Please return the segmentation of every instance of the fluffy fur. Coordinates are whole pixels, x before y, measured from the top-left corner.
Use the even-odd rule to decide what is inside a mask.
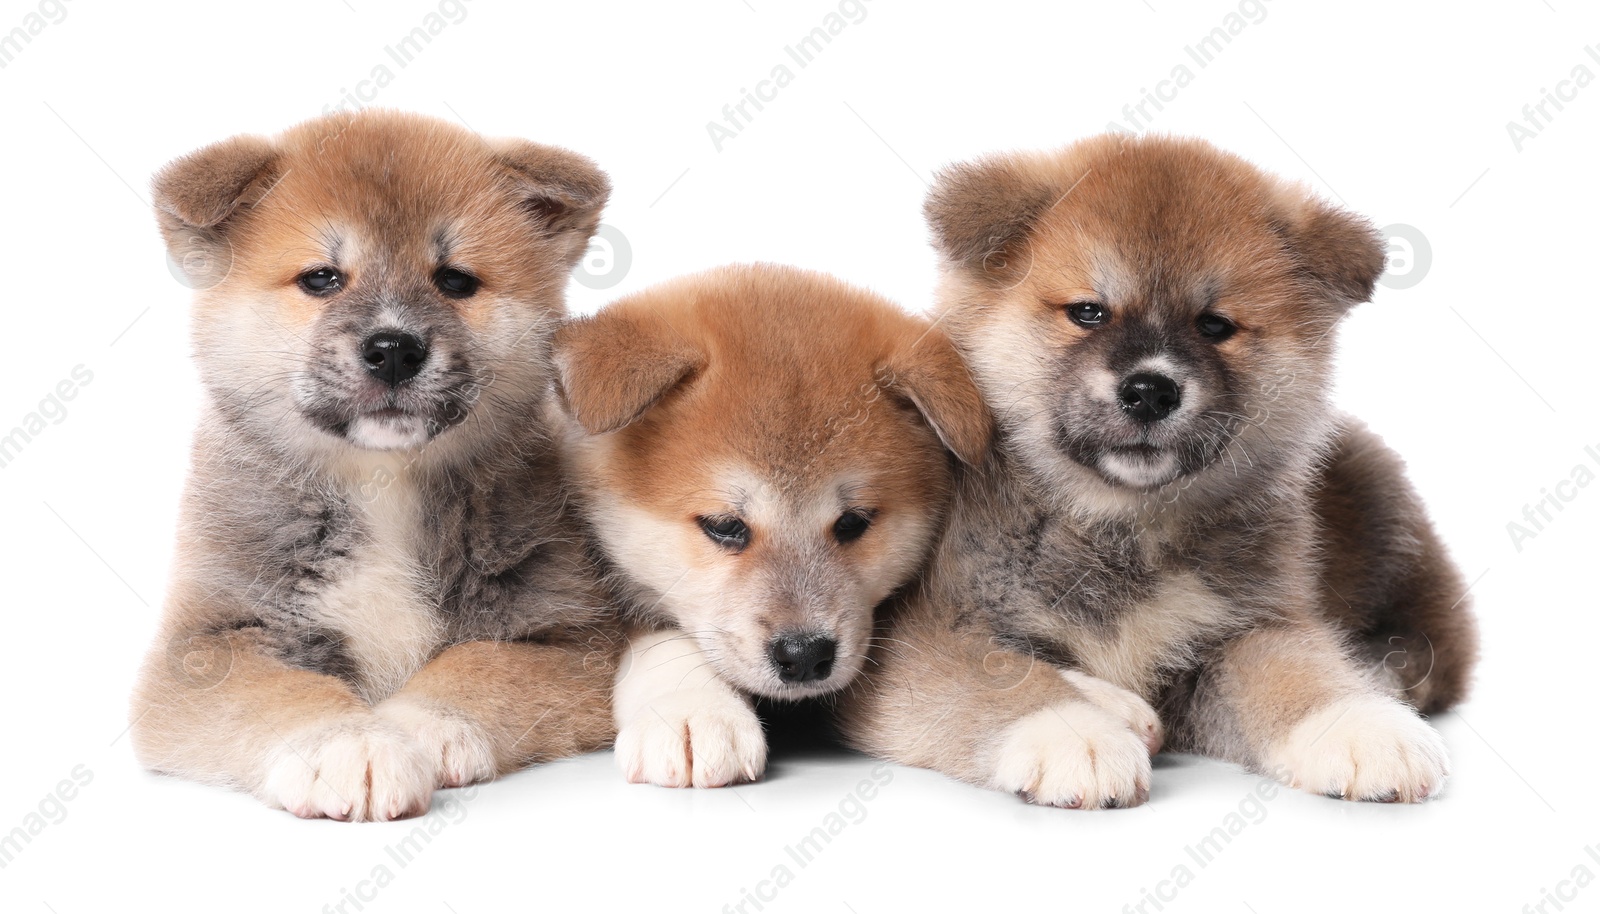
[[[964,476],[927,588],[896,616],[894,636],[927,654],[956,639],[987,639],[1131,691],[1158,710],[1171,746],[1235,761],[1311,790],[1354,799],[1418,800],[1438,792],[1446,773],[1445,747],[1414,711],[1432,713],[1462,700],[1476,653],[1476,631],[1460,574],[1447,557],[1396,457],[1363,425],[1334,411],[1327,400],[1336,325],[1352,304],[1368,299],[1385,263],[1380,238],[1369,224],[1198,140],[1106,136],[1052,153],[996,156],[942,172],[925,206],[943,262],[941,321],[966,357],[1001,428],[992,473]],[[888,653],[847,714],[855,742],[878,752],[947,714],[974,728],[966,746],[930,747],[900,757],[976,780],[989,774],[956,754],[994,752],[1030,705],[1015,698],[1017,676],[941,684]],[[1164,419],[1137,420],[1139,375],[1170,380]],[[1142,774],[1139,759],[1096,760]],[[986,723],[973,710],[986,705],[1002,717]]]
[[[991,420],[959,357],[942,333],[882,299],[831,278],[790,268],[758,265],[727,268],[666,283],[563,327],[556,340],[561,390],[571,413],[574,461],[584,489],[584,508],[641,625],[617,684],[618,761],[631,779],[673,786],[714,786],[760,776],[767,751],[749,696],[793,700],[837,691],[859,673],[868,653],[874,608],[920,569],[942,521],[951,486],[952,458],[982,460],[991,434]],[[785,675],[779,648],[785,638],[826,641],[829,654],[808,676]],[[739,535],[717,537],[718,525]]]
[[[170,250],[196,282],[192,343],[207,397],[195,439],[169,597],[133,700],[133,742],[141,761],[156,770],[241,789],[298,815],[357,820],[393,818],[426,810],[433,789],[494,777],[530,762],[600,748],[611,740],[609,694],[621,633],[561,483],[561,461],[546,413],[551,404],[550,336],[561,316],[568,271],[587,243],[609,191],[606,177],[581,156],[521,140],[486,140],[444,121],[371,110],[313,120],[272,139],[240,137],[209,146],[166,167],[155,179],[156,214]],[[404,332],[427,346],[416,376],[392,386],[373,374],[373,334]],[[478,280],[468,295],[446,286],[446,268]],[[305,279],[321,269],[338,280],[318,291]]]

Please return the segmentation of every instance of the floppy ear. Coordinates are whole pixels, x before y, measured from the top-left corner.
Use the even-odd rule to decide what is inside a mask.
[[[160,229],[173,260],[196,280],[203,278],[196,273],[215,270],[226,244],[225,237],[228,219],[241,207],[255,203],[272,184],[277,156],[273,143],[259,136],[241,135],[209,145],[167,164],[153,179],[154,204]]]
[[[492,141],[491,147],[516,180],[530,216],[553,234],[566,237],[566,258],[568,267],[575,265],[597,227],[611,188],[610,181],[592,160],[571,151],[520,139]]]
[[[966,268],[974,274],[999,280],[1012,276],[1017,254],[1038,218],[1054,203],[1060,193],[1032,161],[1018,155],[1001,155],[949,166],[939,171],[922,210],[931,228],[935,247],[947,262]]]
[[[1305,198],[1296,201],[1290,214],[1279,221],[1277,226],[1307,276],[1327,291],[1329,297],[1345,307],[1369,300],[1387,264],[1386,241],[1369,220],[1318,199]]]
[[[938,328],[930,328],[924,335],[895,356],[884,366],[888,391],[913,405],[947,448],[966,465],[976,467],[985,463],[993,439],[994,427],[992,417],[964,362],[946,335]]]
[[[654,314],[631,314],[613,307],[592,316],[570,320],[555,333],[554,352],[560,396],[573,417],[592,435],[615,431],[635,422],[659,400],[701,366],[704,357],[672,329],[664,319]]]

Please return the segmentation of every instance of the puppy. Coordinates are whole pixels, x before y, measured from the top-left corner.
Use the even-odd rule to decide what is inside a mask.
[[[823,275],[784,266],[735,266],[668,282],[562,327],[555,342],[561,392],[573,418],[573,455],[587,516],[640,626],[620,671],[615,694],[618,762],[630,780],[670,786],[720,786],[761,776],[767,747],[749,696],[794,700],[837,692],[860,673],[869,653],[874,608],[917,574],[942,523],[951,485],[953,456],[969,463],[983,459],[992,423],[964,366],[944,334],[880,298]]]
[[[197,289],[192,343],[206,395],[181,512],[176,564],[157,639],[142,669],[132,706],[135,753],[151,769],[245,790],[299,816],[354,820],[393,819],[426,810],[433,789],[491,778],[533,761],[601,748],[611,739],[609,687],[621,641],[603,585],[586,555],[562,488],[560,459],[544,412],[551,399],[549,337],[562,313],[567,272],[584,250],[609,192],[607,178],[582,156],[521,140],[487,140],[442,121],[388,111],[314,119],[273,139],[240,135],[167,165],[154,181],[156,214],[171,254]]]
[[[941,320],[971,365],[999,426],[995,472],[962,487],[932,569],[927,605],[894,636],[933,644],[974,627],[995,632],[1003,643],[1131,691],[1157,708],[1171,746],[1237,762],[1306,790],[1350,799],[1416,801],[1438,793],[1448,769],[1443,741],[1417,714],[1445,710],[1464,697],[1478,642],[1463,585],[1393,454],[1363,425],[1334,411],[1327,399],[1336,325],[1351,306],[1369,298],[1385,264],[1383,241],[1369,224],[1198,140],[1105,136],[1050,154],[1000,156],[954,167],[941,174],[925,207],[943,263]],[[923,688],[924,672],[886,653],[884,669],[852,712],[858,734],[918,726],[943,708],[913,705],[903,694]]]

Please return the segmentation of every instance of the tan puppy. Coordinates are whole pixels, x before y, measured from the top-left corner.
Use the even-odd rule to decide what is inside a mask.
[[[989,445],[990,419],[961,361],[942,333],[882,299],[822,275],[781,266],[734,266],[666,283],[565,326],[556,337],[561,390],[576,422],[574,452],[587,514],[642,624],[617,684],[618,760],[630,780],[675,786],[713,786],[757,778],[765,766],[766,744],[749,695],[796,700],[837,691],[856,678],[868,656],[874,608],[916,575],[940,527],[951,487],[952,455],[976,463]]]
[[[600,748],[612,738],[608,697],[615,655],[610,603],[569,515],[559,459],[543,415],[550,399],[549,337],[562,313],[568,271],[584,249],[608,194],[607,178],[582,156],[521,140],[486,140],[447,122],[384,111],[315,119],[273,139],[241,135],[169,164],[154,180],[157,217],[172,254],[197,289],[192,340],[207,396],[182,509],[176,564],[159,635],[141,674],[132,709],[135,752],[152,769],[242,789],[298,815],[356,820],[394,818],[426,810],[433,789],[490,778],[536,760]]]
[[[1393,454],[1374,435],[1327,403],[1336,325],[1352,305],[1369,298],[1385,263],[1382,240],[1369,224],[1198,140],[1098,137],[1050,154],[998,156],[942,172],[925,208],[944,263],[942,321],[965,354],[1000,426],[996,473],[963,484],[924,601],[904,616],[893,636],[932,653],[949,641],[991,630],[1006,644],[1131,690],[1158,707],[1173,747],[1233,760],[1307,790],[1353,799],[1416,801],[1439,792],[1447,771],[1444,742],[1416,713],[1443,710],[1463,699],[1478,640],[1463,585]],[[848,712],[857,743],[870,747],[956,708],[969,716],[980,681],[929,687],[927,669],[886,653],[882,669]],[[935,767],[961,766],[952,753],[928,752],[915,761]],[[1027,723],[993,722],[996,741]]]

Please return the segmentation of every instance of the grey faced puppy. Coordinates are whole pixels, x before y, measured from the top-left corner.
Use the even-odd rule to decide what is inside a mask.
[[[1002,643],[1129,690],[1158,708],[1171,746],[1238,762],[1306,790],[1350,799],[1417,801],[1439,792],[1448,769],[1444,742],[1417,714],[1444,710],[1463,699],[1478,646],[1466,590],[1394,456],[1375,435],[1328,404],[1334,329],[1349,307],[1370,297],[1385,262],[1381,239],[1370,225],[1199,140],[1099,137],[1051,154],[998,156],[943,172],[925,207],[943,260],[942,321],[967,358],[1001,428],[994,473],[965,478],[924,599],[900,616],[898,637],[927,647],[989,631]],[[890,654],[851,712],[856,739],[867,746],[904,738],[950,708],[972,720],[983,701],[999,712],[989,736],[961,748],[979,755],[1012,738],[1028,705],[1007,682],[935,687],[931,703],[925,674]],[[911,760],[937,767],[954,764],[948,753],[925,752]]]
[[[618,648],[610,605],[575,531],[546,412],[552,397],[548,341],[562,313],[567,274],[595,228],[610,187],[604,175],[582,156],[521,140],[488,141],[444,121],[389,111],[314,119],[274,139],[238,136],[177,160],[155,178],[156,215],[171,252],[198,288],[192,341],[207,395],[183,504],[174,573],[158,637],[146,660],[133,701],[133,742],[140,761],[156,770],[241,789],[300,816],[355,820],[397,818],[427,809],[432,790],[497,776],[536,760],[596,749],[613,738],[608,694]]]

